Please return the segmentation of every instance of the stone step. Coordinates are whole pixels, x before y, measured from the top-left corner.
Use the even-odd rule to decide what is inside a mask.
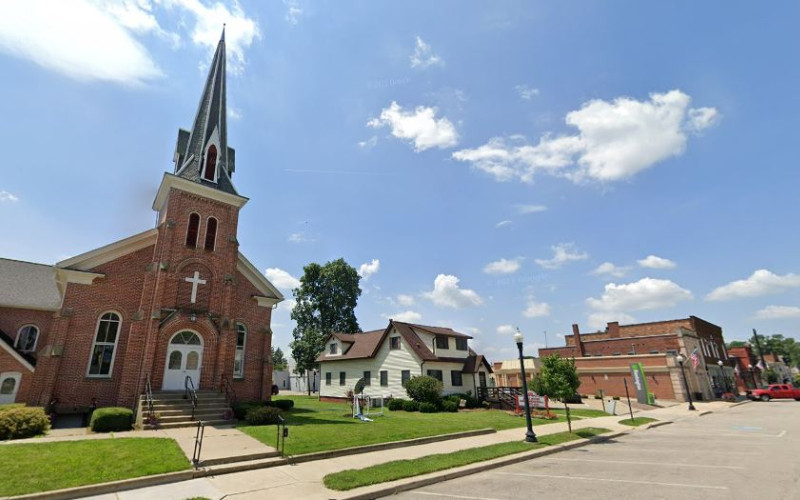
[[[153,403],[154,406],[158,406],[165,407],[170,406],[180,408],[178,407],[192,406],[191,400],[168,400],[166,401],[162,400],[154,400]],[[227,403],[224,399],[204,400],[198,400],[197,406],[222,405],[227,405]],[[142,401],[143,406],[147,406],[147,401]]]
[[[201,420],[204,421],[209,420],[218,420],[222,419],[223,414],[222,412],[202,413],[196,412],[193,418],[191,413],[174,415],[160,416],[159,419],[161,423],[189,422]]]
[[[175,407],[159,408],[154,406],[154,411],[162,416],[178,415],[185,414],[191,414],[191,406],[184,408],[173,408]],[[208,413],[217,412],[221,413],[227,411],[231,411],[230,407],[226,405],[217,405],[213,406],[198,406],[195,411],[196,414],[201,413]],[[146,407],[143,411],[147,412]]]
[[[155,428],[162,429],[166,429],[190,427],[197,427],[197,421],[187,421],[185,422],[172,422],[160,424],[156,427],[146,424],[142,426],[146,430],[152,430]],[[204,420],[204,423],[208,426],[213,426],[218,428],[223,427],[233,427],[237,421],[233,420],[228,420],[216,419],[214,420]]]
[[[213,465],[208,467],[204,467],[205,475],[214,475],[254,470],[285,465],[289,463],[288,458],[276,457],[272,457],[259,460],[255,460],[217,465]]]

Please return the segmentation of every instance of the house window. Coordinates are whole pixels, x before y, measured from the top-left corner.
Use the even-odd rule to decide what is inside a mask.
[[[652,354],[657,354],[660,352],[657,350],[653,350],[648,353]]]
[[[451,371],[451,385],[455,387],[458,387],[463,385],[462,380],[462,373],[459,371],[452,370],[454,371]]]
[[[186,246],[194,248],[197,246],[198,235],[200,223],[200,216],[196,213],[192,213],[189,217],[186,239]]]
[[[401,348],[401,344],[400,337],[398,336],[393,336],[395,337],[390,337],[390,349],[394,350],[399,349]]]
[[[203,176],[205,180],[216,182],[216,169],[217,151],[216,146],[212,145],[207,149],[206,159],[206,163],[204,172]]]
[[[388,386],[388,371],[384,370],[383,370],[379,372],[380,374],[380,385],[386,387],[384,386]]]
[[[363,374],[363,378],[365,382],[365,386],[370,386],[371,384],[371,371],[364,371]]]
[[[31,352],[35,351],[38,340],[39,330],[36,326],[30,325],[26,325],[19,330],[16,341],[15,346],[20,352]]]
[[[217,229],[218,224],[217,219],[213,217],[209,217],[207,221],[206,231],[205,242],[204,246],[205,250],[213,251],[215,249],[215,245]]]
[[[345,385],[346,377],[346,372],[339,372],[339,385],[341,386]]]
[[[121,319],[116,313],[109,312],[102,315],[98,322],[95,339],[92,350],[88,372],[88,376],[110,376],[112,369],[116,344],[120,327]]]
[[[330,386],[332,381],[332,373],[330,372],[326,372],[325,375],[325,381],[326,385]]]
[[[435,345],[437,349],[449,349],[449,345],[448,338],[446,337],[436,337],[435,341]]]
[[[456,350],[463,351],[467,351],[468,349],[468,343],[466,338],[456,338]]]
[[[234,369],[233,374],[234,378],[243,378],[244,374],[244,357],[246,338],[247,333],[245,325],[237,322],[236,327],[237,334],[236,341],[236,347],[234,359]]]
[[[335,343],[331,343],[329,346],[329,354],[333,355],[337,354],[337,344]]]
[[[442,370],[427,370],[427,375],[436,379],[440,381],[441,382],[443,382],[443,374]]]
[[[401,373],[401,384],[404,386],[407,381],[410,380],[411,376],[410,374],[410,370],[402,370]]]
[[[14,394],[16,386],[16,379],[11,377],[3,379],[0,385],[0,395],[9,395]]]

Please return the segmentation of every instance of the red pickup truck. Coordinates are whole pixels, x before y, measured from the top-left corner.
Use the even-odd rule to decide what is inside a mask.
[[[766,402],[771,400],[769,399],[786,399],[793,398],[798,401],[800,401],[800,389],[796,389],[787,384],[773,384],[764,389],[755,389],[746,393],[748,397],[753,400],[759,400]]]

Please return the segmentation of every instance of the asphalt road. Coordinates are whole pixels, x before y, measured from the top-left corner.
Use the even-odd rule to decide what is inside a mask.
[[[787,401],[754,402],[700,417],[691,417],[666,426],[636,432],[609,441],[429,486],[397,495],[407,500],[487,500],[565,498],[626,500],[631,499],[800,499],[800,402]]]

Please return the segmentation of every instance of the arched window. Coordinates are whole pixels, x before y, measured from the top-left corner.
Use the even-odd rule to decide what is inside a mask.
[[[196,248],[197,244],[200,222],[200,217],[197,213],[192,213],[189,217],[186,240],[186,246]]]
[[[16,378],[9,377],[2,380],[0,384],[0,395],[10,395],[15,393],[16,383]]]
[[[113,312],[108,312],[103,314],[98,322],[95,339],[92,350],[88,374],[90,376],[97,376],[106,377],[111,375],[116,345],[118,340],[121,323],[121,319],[119,315]]]
[[[216,182],[216,174],[217,150],[215,146],[211,145],[208,149],[206,155],[206,163],[204,172],[203,176],[205,180]]]
[[[16,341],[15,346],[20,352],[34,352],[38,341],[39,330],[36,326],[30,325],[26,325],[19,329]]]
[[[182,331],[173,337],[170,343],[178,345],[203,345],[198,335],[193,332],[189,331]]]
[[[237,334],[236,339],[236,347],[234,359],[234,378],[243,378],[244,374],[244,352],[247,333],[245,325],[238,323],[236,325]]]
[[[208,217],[207,222],[205,240],[205,244],[204,246],[205,250],[213,251],[215,249],[215,245],[217,229],[217,219],[213,217]]]

